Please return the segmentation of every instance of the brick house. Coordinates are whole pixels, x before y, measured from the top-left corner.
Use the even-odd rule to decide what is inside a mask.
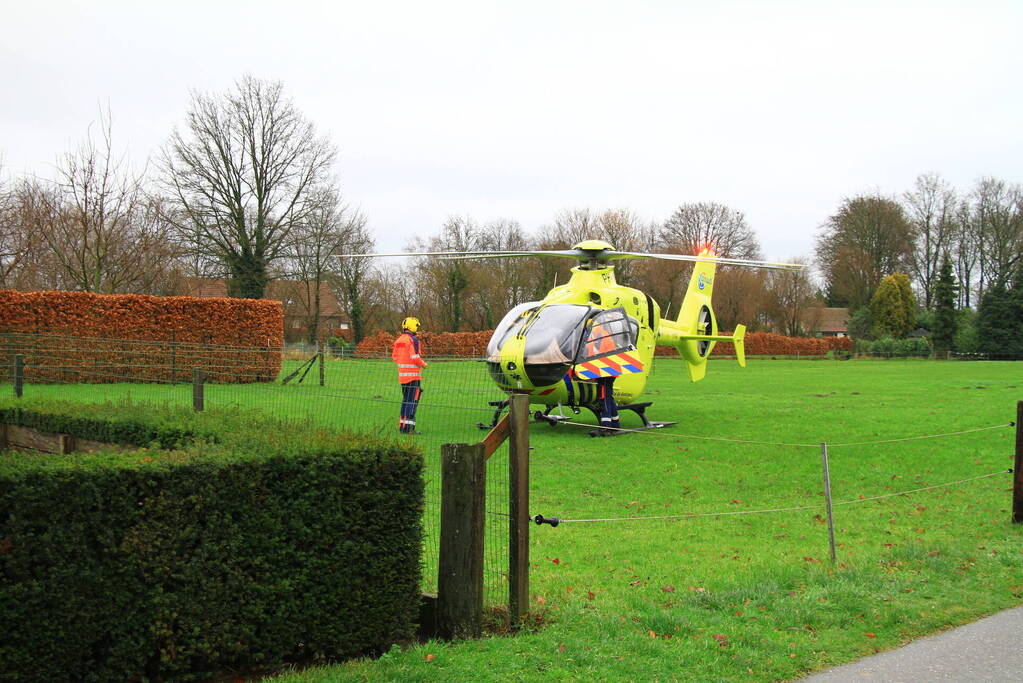
[[[806,309],[803,317],[804,327],[811,336],[836,337],[848,337],[848,324],[851,316],[848,308],[818,307]]]

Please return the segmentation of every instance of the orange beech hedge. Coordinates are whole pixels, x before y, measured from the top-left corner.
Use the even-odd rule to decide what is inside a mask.
[[[848,338],[827,337],[821,338],[789,337],[773,333],[753,332],[745,336],[746,355],[815,355],[822,356],[832,350],[852,351],[852,340]],[[419,335],[425,354],[434,356],[479,357],[484,355],[492,330],[478,332],[438,333],[425,332]],[[362,356],[389,356],[396,335],[378,331],[358,344],[357,353]],[[732,343],[720,342],[715,347],[711,355],[735,355]],[[677,355],[677,350],[668,346],[657,346],[657,355]]]
[[[790,337],[778,334],[765,332],[752,332],[745,335],[745,354],[755,356],[775,355],[796,356],[822,356],[831,351],[847,351],[851,353],[853,347],[852,340],[847,337]],[[734,345],[730,342],[720,342],[715,345],[711,355],[735,356]],[[656,350],[657,355],[670,355],[678,353],[673,347],[658,346]]]
[[[421,343],[421,352],[429,356],[478,357],[485,355],[488,342],[493,331],[479,331],[477,332],[440,333],[424,332],[417,335]],[[397,335],[378,330],[374,334],[363,339],[356,347],[357,354],[364,357],[383,356],[390,357],[394,341]]]
[[[25,292],[0,289],[0,351],[8,358],[14,354],[25,355],[25,381],[106,383],[127,381],[190,382],[193,369],[203,369],[209,381],[238,383],[274,381],[280,372],[283,340],[283,311],[280,301],[246,299],[112,295],[59,291]]]

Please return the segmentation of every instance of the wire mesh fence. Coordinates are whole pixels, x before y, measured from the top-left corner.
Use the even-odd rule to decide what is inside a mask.
[[[495,410],[489,403],[506,398],[488,378],[484,364],[466,358],[428,357],[416,416],[417,435],[398,434],[398,421],[402,397],[394,362],[385,354],[355,357],[325,352],[311,346],[278,348],[72,337],[61,335],[3,334],[0,338],[0,381],[10,387],[14,382],[14,358],[23,358],[22,389],[24,397],[61,399],[85,402],[123,402],[181,406],[193,406],[194,370],[201,370],[203,408],[250,409],[291,421],[298,439],[303,429],[316,427],[391,435],[424,453],[425,500],[424,504],[423,591],[436,591],[440,516],[440,446],[447,443],[476,443],[485,435]],[[485,598],[488,605],[499,605],[507,601],[508,445],[496,450],[487,465]]]

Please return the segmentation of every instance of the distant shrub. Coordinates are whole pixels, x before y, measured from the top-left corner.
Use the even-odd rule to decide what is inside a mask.
[[[913,357],[928,358],[931,354],[931,346],[925,338],[916,338],[894,339],[890,337],[883,337],[871,342],[864,342],[858,346],[858,352],[881,357],[894,357],[898,358]]]

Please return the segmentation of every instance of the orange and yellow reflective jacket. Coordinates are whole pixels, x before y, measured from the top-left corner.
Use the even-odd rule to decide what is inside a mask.
[[[421,368],[427,364],[422,358],[420,352],[420,342],[414,334],[406,331],[399,335],[395,341],[392,352],[392,358],[397,365],[399,384],[406,384],[412,381],[422,379]]]

